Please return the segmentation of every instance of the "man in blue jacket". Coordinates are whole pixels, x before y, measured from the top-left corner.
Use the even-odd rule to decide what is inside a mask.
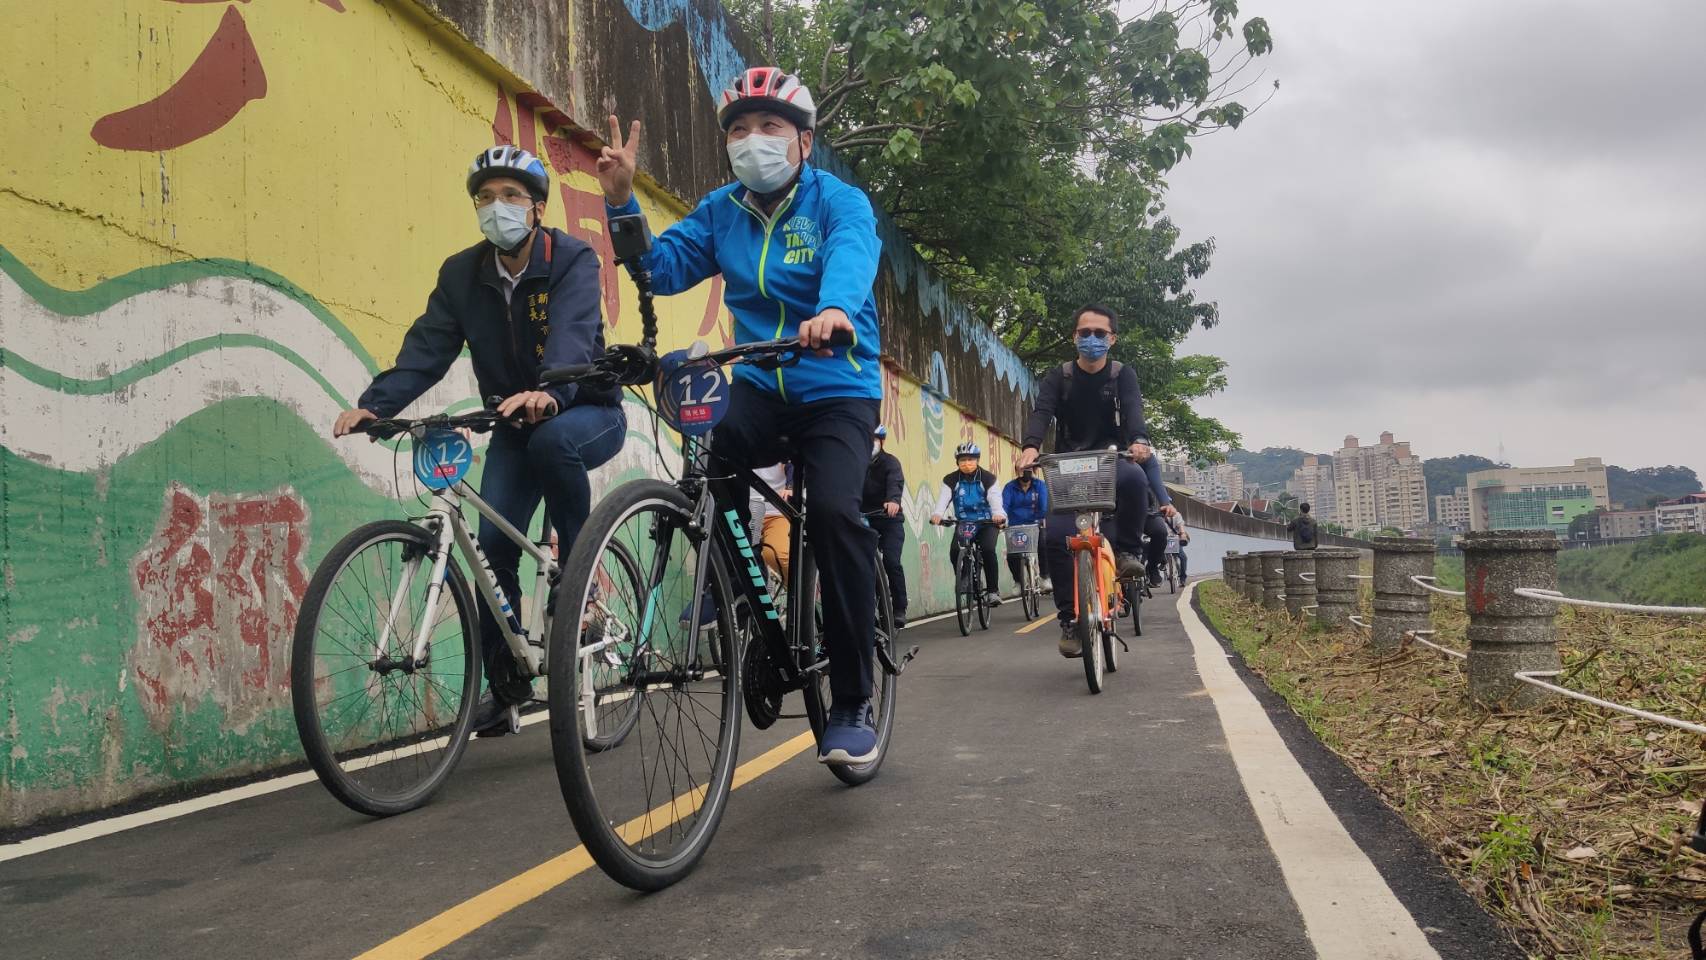
[[[589,472],[619,452],[627,432],[618,389],[570,385],[536,389],[542,368],[589,362],[603,353],[598,256],[588,245],[562,231],[541,226],[550,184],[543,162],[526,151],[505,145],[480,152],[465,180],[485,240],[445,260],[424,312],[408,330],[393,367],[378,375],[353,408],[338,415],[332,435],[345,436],[370,419],[395,416],[440,380],[466,345],[482,397],[502,397],[498,412],[521,422],[494,429],[486,454],[479,495],[513,526],[527,531],[542,496],[565,557],[590,510]],[[480,606],[482,657],[489,690],[478,707],[473,728],[484,736],[519,731],[518,706],[532,697],[531,677],[523,676],[482,596]],[[520,547],[482,518],[477,539],[505,596],[518,599]]]
[[[1035,466],[1028,465],[1019,468],[1016,477],[1005,485],[1002,492],[1002,500],[1009,526],[1042,525],[1048,511],[1048,496],[1046,486],[1043,481],[1035,477]],[[1009,554],[1008,564],[1015,583],[1022,585],[1022,555]]]
[[[719,119],[736,182],[710,192],[686,218],[660,234],[644,262],[659,295],[679,294],[720,273],[737,343],[797,336],[816,350],[793,365],[769,371],[737,366],[729,411],[713,432],[711,455],[728,463],[753,466],[790,458],[805,474],[809,535],[820,573],[833,702],[818,758],[826,764],[859,764],[875,759],[878,739],[871,717],[874,648],[876,533],[862,521],[859,505],[881,398],[878,322],[873,292],[880,248],[871,202],[861,190],[806,164],[812,149],[816,113],[811,94],[796,78],[770,66],[746,69],[719,98]],[[634,120],[625,142],[616,116],[610,117],[611,142],[602,152],[597,166],[609,216],[637,214],[641,211],[632,191],[640,123]],[[830,349],[827,344],[835,333],[852,334],[852,347]],[[793,450],[778,449],[784,429]]]

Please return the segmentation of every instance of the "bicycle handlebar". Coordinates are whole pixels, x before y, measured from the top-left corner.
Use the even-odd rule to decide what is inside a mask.
[[[381,418],[362,422],[351,429],[351,433],[366,433],[373,442],[390,439],[420,428],[455,429],[466,429],[476,432],[485,432],[494,428],[498,423],[513,419],[500,416],[494,409],[483,409],[463,414],[443,414],[414,419],[394,418]]]
[[[976,524],[980,526],[999,526],[1003,525],[1005,521],[992,518],[988,519],[974,520],[962,520],[955,518],[945,518],[940,521],[935,521],[935,525],[946,527],[957,526],[963,523],[968,524]]]
[[[592,383],[605,386],[638,385],[649,383],[655,378],[658,360],[654,351],[643,345],[618,345],[608,348],[604,356],[590,363],[568,365],[546,369],[539,374],[542,387],[571,383]],[[763,367],[778,366],[810,348],[803,345],[798,337],[743,343],[723,350],[709,352],[695,359],[722,365],[735,362],[747,362]],[[852,331],[836,330],[830,339],[829,346],[852,346],[856,340]]]

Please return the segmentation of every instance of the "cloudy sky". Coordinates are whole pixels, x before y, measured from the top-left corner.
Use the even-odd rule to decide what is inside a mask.
[[[1261,62],[1282,85],[1272,102],[1240,130],[1205,138],[1172,177],[1168,207],[1188,238],[1216,237],[1217,256],[1198,290],[1222,306],[1222,324],[1190,336],[1184,348],[1228,359],[1231,389],[1201,405],[1243,435],[1245,447],[1285,445],[1330,452],[1351,432],[1369,442],[1388,429],[1425,457],[1504,451],[1516,465],[1547,465],[1595,455],[1627,467],[1682,463],[1706,475],[1706,56],[1706,1],[1666,0],[1625,4],[1571,0],[1244,0],[1242,11],[1269,19],[1276,50]]]

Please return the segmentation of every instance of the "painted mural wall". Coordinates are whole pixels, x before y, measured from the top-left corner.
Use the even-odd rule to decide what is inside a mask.
[[[258,4],[110,0],[96,16],[52,4],[7,2],[8,55],[0,60],[6,164],[0,166],[0,765],[0,828],[110,804],[150,791],[268,768],[300,757],[288,699],[289,636],[307,580],[320,556],[353,525],[414,508],[409,470],[387,446],[328,437],[331,420],[393,356],[447,256],[479,239],[461,181],[471,156],[491,143],[515,142],[545,157],[556,185],[546,222],[584,238],[601,252],[607,341],[638,338],[634,293],[610,262],[591,154],[567,113],[409,0],[281,0]],[[1013,451],[991,428],[891,364],[886,373],[885,419],[908,474],[913,614],[950,605],[944,533],[923,524],[956,442],[975,438],[1008,465]],[[660,302],[665,346],[728,337],[719,283]],[[659,458],[642,408],[632,408],[625,452],[595,475],[595,490],[657,470]],[[458,410],[478,403],[465,359],[413,411]],[[686,208],[656,183],[641,198],[656,229],[678,218]],[[694,59],[674,68],[702,91]]]

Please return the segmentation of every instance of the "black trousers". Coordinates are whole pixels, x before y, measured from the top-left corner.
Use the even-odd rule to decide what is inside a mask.
[[[860,509],[863,484],[871,453],[871,435],[877,421],[880,402],[874,399],[834,398],[803,404],[788,404],[778,395],[739,379],[733,384],[729,412],[713,432],[710,449],[714,460],[751,468],[790,459],[804,476],[803,491],[807,501],[806,534],[817,565],[823,605],[824,639],[829,657],[831,693],[837,701],[869,699],[873,688],[877,532],[867,525]],[[726,491],[726,501],[747,510],[748,494],[744,489]]]
[[[903,563],[905,540],[905,525],[902,516],[870,518],[870,527],[878,532],[879,543],[878,547],[888,583],[893,613],[897,617],[903,617],[907,609],[908,601]]]
[[[1142,537],[1146,532],[1151,538],[1147,558],[1152,570],[1164,552],[1166,543],[1164,522],[1158,517],[1149,517],[1150,492],[1146,475],[1140,465],[1121,459],[1116,462],[1115,511],[1111,518],[1105,516],[1101,529],[1110,537],[1115,553],[1139,554],[1142,548]],[[1073,560],[1067,545],[1067,538],[1076,532],[1075,515],[1070,512],[1052,511],[1042,533],[1043,565],[1053,583],[1057,617],[1062,621],[1071,621],[1075,599],[1073,588]]]
[[[984,570],[985,590],[999,593],[999,583],[996,546],[997,540],[997,528],[992,525],[980,526],[975,538],[975,543],[981,555],[981,560]],[[960,550],[960,542],[957,529],[950,547],[950,561],[954,570],[958,570]]]

